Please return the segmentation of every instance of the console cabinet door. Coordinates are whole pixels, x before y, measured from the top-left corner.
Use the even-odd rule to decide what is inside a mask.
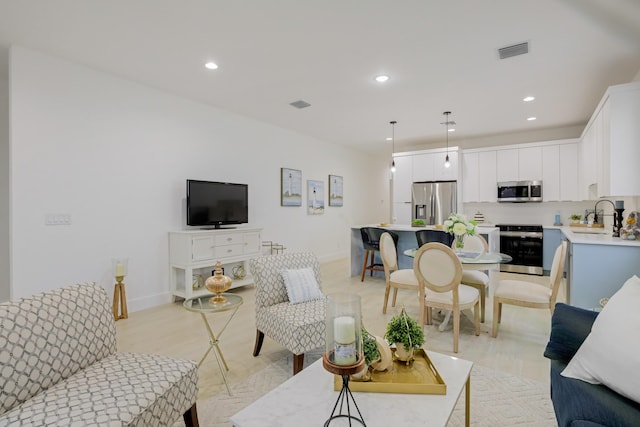
[[[201,261],[205,261],[213,259],[215,255],[215,250],[214,237],[210,235],[204,236],[192,236],[191,241],[191,261],[196,262]]]

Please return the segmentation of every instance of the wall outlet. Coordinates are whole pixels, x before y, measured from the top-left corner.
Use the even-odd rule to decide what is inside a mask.
[[[46,214],[45,217],[45,225],[71,225],[71,214]]]

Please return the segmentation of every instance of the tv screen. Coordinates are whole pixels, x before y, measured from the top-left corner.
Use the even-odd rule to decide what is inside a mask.
[[[187,180],[187,225],[194,226],[213,226],[217,228],[226,224],[240,224],[248,222],[248,185],[242,184],[191,180]]]

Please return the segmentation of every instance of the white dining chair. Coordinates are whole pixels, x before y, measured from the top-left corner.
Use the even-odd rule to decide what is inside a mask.
[[[381,235],[379,248],[384,268],[386,283],[384,299],[382,311],[385,315],[387,307],[390,290],[393,287],[392,307],[395,307],[398,289],[410,289],[417,292],[419,285],[413,269],[399,269],[398,264],[396,246],[391,234],[385,232]]]
[[[423,245],[417,252],[414,259],[414,271],[419,283],[420,303],[420,321],[422,325],[427,324],[432,325],[432,308],[447,310],[451,310],[453,319],[453,344],[454,352],[458,353],[458,347],[461,310],[473,308],[474,316],[475,335],[478,336],[480,331],[479,306],[479,293],[477,289],[461,284],[462,272],[461,262],[450,247],[436,242]]]
[[[567,241],[563,241],[558,247],[554,255],[552,266],[549,278],[549,285],[543,285],[527,281],[517,280],[501,280],[496,287],[494,294],[493,313],[492,337],[497,337],[498,325],[501,321],[502,309],[502,304],[509,304],[523,307],[538,308],[545,308],[550,310],[551,315],[553,315],[559,289],[562,280],[567,250]]]
[[[488,274],[479,270],[468,270],[464,269],[462,274],[461,283],[478,289],[480,296],[480,319],[481,323],[485,323],[485,306],[486,296],[490,281]],[[480,235],[467,235],[464,237],[462,250],[466,252],[471,252],[484,253],[489,251],[488,244],[486,240]],[[452,244],[452,248],[455,246],[455,240]]]

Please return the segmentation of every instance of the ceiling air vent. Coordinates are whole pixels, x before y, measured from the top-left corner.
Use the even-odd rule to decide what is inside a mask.
[[[291,102],[290,105],[296,108],[301,109],[311,106],[311,104],[307,103],[308,102],[302,100],[298,100],[298,101]]]
[[[500,59],[503,59],[519,55],[525,54],[529,52],[529,46],[528,42],[522,43],[498,49]]]

